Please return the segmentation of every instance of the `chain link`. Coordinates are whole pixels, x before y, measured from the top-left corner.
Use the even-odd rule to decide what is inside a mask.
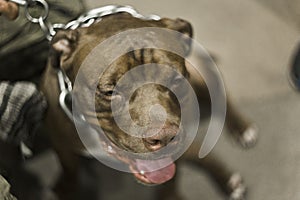
[[[48,3],[44,0],[31,0],[26,3],[28,4],[25,4],[25,13],[26,17],[30,22],[35,23],[40,23],[40,21],[41,17],[44,22],[47,18],[49,13],[49,7]],[[37,17],[33,17],[30,13],[29,9],[32,8],[36,7],[38,6],[42,6],[43,12],[43,14],[41,16]]]
[[[49,14],[49,7],[48,3],[44,0],[9,0],[11,1],[25,7],[25,13],[26,17],[30,22],[39,24],[46,37],[48,41],[52,40],[58,30],[75,29],[82,27],[88,27],[94,23],[100,21],[103,17],[114,14],[123,12],[131,14],[134,17],[146,20],[158,20],[162,19],[159,16],[155,15],[144,16],[139,13],[133,8],[130,6],[110,5],[93,9],[80,16],[75,20],[71,21],[66,24],[57,24],[59,23],[53,24],[47,22],[47,18]],[[42,6],[43,10],[42,14],[38,17],[33,17],[30,13],[29,9],[36,6]]]
[[[94,9],[93,9],[80,16],[77,19],[70,22],[65,25],[64,27],[60,24],[55,24],[52,26],[59,27],[65,29],[72,29],[72,30],[76,29],[80,27],[88,27],[94,23],[99,21],[104,17],[110,15],[124,12],[130,14],[134,17],[146,20],[158,20],[162,19],[159,16],[155,15],[144,16],[138,13],[135,9],[130,6],[109,5],[107,6],[102,7]]]

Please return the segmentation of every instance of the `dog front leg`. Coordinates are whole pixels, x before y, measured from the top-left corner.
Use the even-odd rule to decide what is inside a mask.
[[[221,160],[221,159],[217,157],[211,153],[204,158],[200,159],[198,157],[199,147],[193,146],[185,153],[183,158],[190,164],[198,168],[204,169],[222,192],[228,196],[230,200],[244,200],[245,198],[246,188],[243,183],[242,177],[237,173],[232,172]]]
[[[241,114],[240,114],[229,99],[227,99],[227,106],[226,121],[226,125],[229,131],[233,136],[244,148],[248,148],[253,146],[256,144],[257,138],[257,132],[258,132],[257,128],[254,124],[250,122]]]
[[[77,194],[78,188],[78,171],[76,166],[78,165],[78,161],[77,158],[75,163],[73,159],[72,165],[73,163],[73,167],[71,168],[64,163],[61,158],[62,171],[62,173],[59,178],[58,181],[55,186],[54,190],[57,195],[59,200],[72,200],[77,199],[76,192]],[[60,155],[58,155],[60,157],[61,159]],[[74,155],[69,155],[72,156]]]

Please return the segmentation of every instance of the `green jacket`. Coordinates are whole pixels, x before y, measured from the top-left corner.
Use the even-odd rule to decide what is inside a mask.
[[[25,15],[25,8],[21,6],[19,16],[15,21],[9,21],[0,16],[0,80],[8,80],[12,81],[21,80],[28,80],[33,81],[38,77],[39,77],[46,64],[48,53],[48,42],[45,38],[44,34],[38,24],[34,24],[28,21]],[[47,19],[51,24],[60,23],[64,24],[76,18],[85,11],[84,0],[46,0],[49,5],[49,15]],[[35,12],[39,12],[32,9],[31,14],[35,16]]]
[[[38,24],[33,24],[28,21],[25,15],[25,7],[20,6],[20,10],[19,17],[14,21],[9,21],[1,16],[0,21],[0,56],[16,50],[42,39],[44,37],[43,33]],[[46,0],[49,5],[49,16],[47,20],[52,23],[65,23],[75,18],[81,14],[84,10],[84,6],[81,0]],[[33,16],[35,11],[33,9]]]

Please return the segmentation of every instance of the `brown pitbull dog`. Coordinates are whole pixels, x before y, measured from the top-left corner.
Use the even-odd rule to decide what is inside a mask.
[[[153,20],[144,20],[133,17],[125,12],[104,17],[101,21],[88,26],[74,30],[67,30],[58,32],[52,41],[49,62],[41,84],[41,89],[44,93],[48,101],[49,107],[47,112],[46,121],[53,146],[60,160],[64,173],[57,190],[60,199],[74,199],[71,194],[77,186],[78,162],[78,157],[85,148],[76,132],[75,126],[59,106],[59,91],[57,72],[59,68],[63,69],[73,84],[80,67],[85,58],[96,46],[109,37],[126,30],[144,27],[160,27],[178,31],[190,37],[192,36],[192,26],[187,22],[180,19],[173,20],[165,18],[157,21]],[[112,115],[110,102],[114,99],[122,98],[122,90],[115,94],[113,91],[119,79],[128,71],[139,65],[153,63],[162,64],[171,66],[189,80],[196,92],[199,103],[210,110],[210,101],[207,88],[201,76],[196,77],[192,67],[185,63],[185,59],[170,52],[158,49],[143,49],[141,50],[133,50],[113,62],[102,74],[98,81],[98,85],[95,96],[95,106],[97,119],[92,118],[89,110],[84,111],[87,121],[92,124],[100,124],[104,132],[114,145],[127,151],[137,153],[154,152],[169,144],[178,145],[179,141],[174,137],[180,128],[180,106],[173,93],[165,87],[155,84],[146,84],[136,90],[131,97],[129,103],[129,111],[133,121],[142,126],[149,123],[149,105],[159,104],[164,106],[167,113],[166,122],[161,130],[154,136],[147,138],[135,137],[126,133],[118,127]],[[245,191],[241,178],[227,169],[220,161],[211,155],[203,159],[198,159],[199,145],[195,143],[179,160],[184,160],[203,168],[207,171],[225,193],[232,199],[243,199]],[[134,174],[138,181],[147,184],[157,184],[164,183],[156,199],[181,199],[177,191],[174,177],[176,168],[174,163],[161,170],[144,174]],[[247,146],[253,143],[256,137],[251,128],[251,124],[238,113],[229,102],[227,106],[226,124],[230,131],[243,145]],[[176,46],[187,56],[191,46],[184,38],[167,38],[166,41]],[[87,88],[94,80],[90,79],[92,72],[87,71],[84,75],[87,81]],[[180,87],[180,79],[173,82],[175,87]],[[158,73],[154,76],[164,76],[164,73]],[[146,71],[140,76],[149,76]],[[138,168],[138,164],[129,167]],[[82,98],[89,101],[87,96]],[[115,156],[121,160],[120,155]]]

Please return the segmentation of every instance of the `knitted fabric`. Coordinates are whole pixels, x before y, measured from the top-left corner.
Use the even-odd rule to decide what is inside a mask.
[[[14,83],[6,82],[0,82],[0,139],[5,141],[19,144],[20,142],[24,142],[30,138],[31,138],[37,127],[42,120],[47,106],[44,96],[39,92],[34,84],[27,82],[18,82]]]
[[[10,186],[6,180],[0,175],[0,199],[3,200],[16,200],[16,198],[11,195],[9,191],[10,190]]]

